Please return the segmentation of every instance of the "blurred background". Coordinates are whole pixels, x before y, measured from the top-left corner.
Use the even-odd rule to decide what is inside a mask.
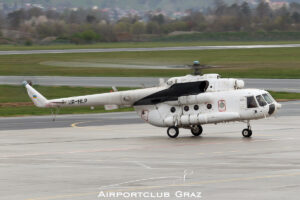
[[[86,44],[100,42],[137,41],[253,41],[300,40],[300,0],[217,0],[213,1],[201,0],[91,0],[84,1],[78,0],[0,0],[0,44],[21,44],[29,46],[33,44]]]
[[[179,67],[191,65],[197,59],[201,65],[218,66],[222,68],[203,69],[203,73],[217,73],[226,78],[248,78],[248,82],[258,84],[246,86],[268,89],[277,100],[300,99],[299,87],[300,73],[300,0],[84,0],[0,0],[0,116],[46,115],[52,113],[48,110],[35,108],[22,85],[22,81],[31,81],[38,90],[49,99],[98,93],[109,92],[112,86],[117,86],[119,90],[155,86],[159,83],[158,79],[186,75],[192,73],[191,69]],[[86,108],[66,108],[60,112],[66,114],[77,113],[106,112],[102,106],[94,109]],[[162,47],[173,48],[173,51],[162,51]],[[126,108],[116,111],[127,111],[131,109]],[[132,48],[147,48],[146,51]],[[195,50],[194,46],[205,47]],[[219,46],[219,49],[214,49],[210,46]],[[227,46],[235,46],[234,50]],[[269,46],[273,44],[280,48]],[[258,78],[267,80],[257,81]]]

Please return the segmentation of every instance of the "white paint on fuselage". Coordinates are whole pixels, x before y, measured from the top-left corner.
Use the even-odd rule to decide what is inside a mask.
[[[269,109],[269,105],[261,106],[257,103],[257,108],[247,108],[247,97],[252,96],[255,98],[257,95],[261,95],[267,93],[266,91],[257,89],[238,89],[240,90],[235,90],[219,92],[211,92],[210,95],[212,96],[211,101],[205,103],[201,102],[193,104],[181,104],[177,101],[169,102],[165,102],[160,104],[134,107],[140,117],[145,112],[147,116],[141,117],[149,123],[156,126],[163,127],[173,126],[188,127],[192,125],[202,124],[217,123],[235,121],[251,120],[264,118],[270,116],[268,113]],[[193,109],[196,104],[200,108],[197,110]],[[171,107],[174,107],[176,111],[171,113]],[[211,104],[211,109],[208,109],[208,104]],[[183,108],[189,107],[188,112]],[[220,103],[226,104],[222,107],[221,107]],[[273,104],[278,104],[274,100]]]
[[[251,96],[255,97],[259,95],[267,93],[266,91],[257,89],[242,89],[245,83],[241,80],[235,79],[223,79],[217,74],[206,74],[202,76],[194,76],[190,75],[170,78],[166,83],[162,83],[159,87],[141,89],[90,95],[48,100],[39,93],[26,82],[24,84],[30,97],[36,106],[41,107],[65,107],[88,106],[110,105],[117,108],[120,106],[133,106],[141,118],[153,125],[163,127],[173,126],[184,127],[188,127],[195,125],[236,121],[246,121],[256,119],[264,118],[269,116],[269,105],[263,106],[259,106],[256,99],[257,107],[253,108],[247,108],[247,97]],[[208,87],[205,92],[201,92],[201,88],[199,88],[199,93],[194,95],[184,96],[177,96],[178,100],[168,101],[162,100],[155,104],[155,99],[150,99],[150,102],[138,104],[135,103],[146,97],[171,87],[175,84],[194,82],[198,81],[208,81]],[[275,112],[280,108],[280,104],[272,100],[275,107]],[[172,91],[173,93],[170,99],[176,99],[176,92]],[[193,109],[196,104],[199,109]],[[176,87],[176,90],[180,90],[180,87]],[[151,103],[153,105],[142,105]],[[168,92],[163,95],[169,95]],[[173,112],[170,111],[173,107]],[[211,108],[208,107],[210,103]]]

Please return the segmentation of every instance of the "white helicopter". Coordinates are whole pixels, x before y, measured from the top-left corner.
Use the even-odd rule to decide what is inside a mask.
[[[95,106],[104,105],[107,110],[117,109],[121,106],[133,107],[141,118],[152,125],[160,127],[168,127],[167,132],[168,136],[175,139],[179,134],[179,128],[183,128],[190,129],[192,134],[195,136],[201,135],[203,131],[202,125],[207,124],[213,124],[236,121],[247,122],[247,127],[242,132],[243,137],[251,137],[252,133],[250,121],[269,117],[275,114],[281,108],[281,104],[277,103],[270,94],[266,91],[258,89],[243,89],[245,84],[243,80],[228,78],[222,78],[217,74],[211,74],[197,75],[202,69],[198,61],[194,62],[195,75],[189,75],[171,78],[165,82],[161,82],[159,86],[150,88],[122,91],[118,91],[114,87],[114,92],[99,94],[72,97],[48,100],[38,92],[25,80],[23,83],[27,90],[29,96],[37,107],[44,107],[55,108],[85,106]]]

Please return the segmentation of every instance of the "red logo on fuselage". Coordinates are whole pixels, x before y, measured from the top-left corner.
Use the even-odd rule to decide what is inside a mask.
[[[218,102],[218,106],[219,112],[225,112],[226,110],[226,104],[225,100],[219,100]]]

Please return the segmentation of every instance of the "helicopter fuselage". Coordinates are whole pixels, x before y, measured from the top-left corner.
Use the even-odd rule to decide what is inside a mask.
[[[53,108],[84,106],[96,106],[103,105],[115,109],[121,107],[134,107],[140,117],[147,122],[155,126],[164,127],[169,127],[168,131],[168,136],[173,137],[169,132],[170,127],[175,130],[174,138],[178,136],[178,127],[190,128],[195,136],[196,128],[201,135],[203,124],[228,122],[233,121],[248,121],[248,136],[243,135],[247,137],[252,134],[249,122],[251,120],[265,118],[273,115],[281,106],[272,97],[267,91],[256,89],[244,89],[244,81],[236,79],[223,79],[217,74],[207,74],[202,76],[195,76],[189,75],[181,77],[174,77],[157,87],[147,88],[141,89],[90,95],[48,100],[34,89],[26,81],[24,84],[27,89],[29,96],[37,107],[55,107]]]
[[[255,89],[239,89],[241,90],[236,90],[221,92],[213,92],[187,96],[182,96],[178,98],[178,100],[149,105],[139,105],[134,107],[140,117],[147,122],[153,125],[161,127],[168,127],[172,126],[183,127],[189,127],[195,125],[236,121],[244,121],[269,117],[277,111],[279,106],[277,102],[273,100],[269,93],[263,90]],[[270,99],[269,103],[264,100],[258,103],[258,99],[261,101],[263,97],[262,95],[266,96]]]

